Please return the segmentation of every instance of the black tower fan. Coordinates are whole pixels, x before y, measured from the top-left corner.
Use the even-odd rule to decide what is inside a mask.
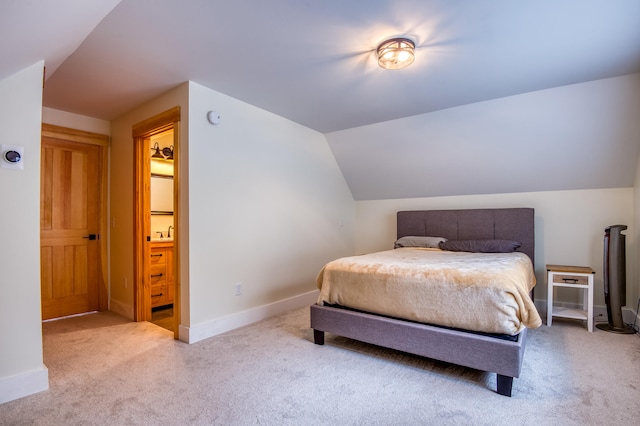
[[[608,323],[600,323],[595,326],[601,330],[623,334],[634,334],[633,328],[624,324],[622,316],[622,308],[626,303],[626,268],[625,235],[620,232],[628,228],[626,225],[613,225],[605,228],[604,245],[604,292],[608,318]]]

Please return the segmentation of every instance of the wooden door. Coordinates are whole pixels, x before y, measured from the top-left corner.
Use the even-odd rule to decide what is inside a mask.
[[[99,146],[46,137],[43,132],[41,152],[41,286],[42,318],[46,319],[99,310],[100,305],[102,282],[100,233],[102,152]]]

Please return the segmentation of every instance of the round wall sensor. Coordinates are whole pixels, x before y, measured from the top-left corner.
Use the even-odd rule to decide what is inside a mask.
[[[207,118],[210,123],[214,125],[216,125],[220,123],[221,117],[219,113],[214,111],[209,111],[207,114]]]
[[[21,154],[18,152],[14,150],[9,150],[5,152],[4,157],[9,163],[18,163],[21,159]]]
[[[15,169],[24,169],[24,163],[25,159],[24,154],[24,147],[20,146],[10,145],[4,144],[0,144],[0,168]]]

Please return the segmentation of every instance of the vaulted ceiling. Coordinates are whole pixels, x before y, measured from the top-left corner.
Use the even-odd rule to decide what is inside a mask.
[[[111,120],[185,81],[190,80],[325,133],[356,199],[554,189],[552,185],[508,185],[504,187],[442,186],[431,191],[397,191],[404,184],[398,180],[382,192],[365,183],[382,181],[385,171],[373,170],[383,160],[363,164],[357,158],[404,159],[416,143],[414,133],[395,132],[397,140],[375,143],[375,149],[365,152],[372,124],[421,115],[450,108],[596,80],[640,73],[640,3],[636,0],[495,0],[476,2],[457,0],[387,0],[365,1],[323,0],[88,0],[80,2],[73,0],[3,0],[0,4],[0,79],[44,58],[46,67],[44,106],[107,120]],[[382,40],[399,34],[411,37],[417,44],[415,63],[407,69],[390,71],[378,67],[373,51]],[[494,157],[502,152],[507,160],[513,157],[508,146],[488,148]],[[432,139],[431,152],[450,149]],[[531,153],[537,162],[545,160],[543,154]],[[625,155],[638,153],[624,144]],[[626,144],[639,144],[637,133]],[[562,149],[581,151],[580,146],[569,146]],[[612,183],[601,181],[590,186],[606,186]],[[619,181],[628,181],[629,169]],[[413,178],[404,172],[405,181]]]

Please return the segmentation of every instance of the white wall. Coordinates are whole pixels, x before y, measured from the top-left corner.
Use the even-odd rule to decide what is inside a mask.
[[[263,110],[194,83],[190,83],[189,104],[188,178],[189,182],[189,281],[190,321],[186,326],[206,329],[205,336],[223,327],[219,323],[227,318],[315,290],[315,277],[324,263],[335,258],[353,253],[354,201],[323,135]],[[213,109],[222,115],[221,124],[214,126],[206,121],[206,112]],[[241,296],[235,296],[235,284],[241,282],[244,289]]]
[[[535,208],[535,239],[536,245],[535,266],[538,283],[535,292],[536,300],[546,299],[545,264],[562,264],[590,266],[596,271],[594,297],[594,305],[604,305],[603,274],[603,242],[604,230],[608,225],[625,224],[630,228],[624,233],[630,236],[627,240],[628,283],[627,288],[628,300],[633,300],[632,294],[638,294],[638,283],[634,278],[638,265],[635,254],[637,244],[634,237],[638,225],[633,216],[634,188],[540,192],[466,196],[439,197],[356,202],[356,252],[361,253],[392,248],[396,235],[396,212],[400,210],[529,207]],[[559,295],[561,300],[570,303],[581,302],[577,292],[564,292]]]
[[[0,198],[2,202],[0,228],[0,317],[0,403],[48,389],[48,374],[43,362],[40,291],[40,155],[42,88],[44,62],[40,61],[0,82],[0,143],[24,146],[24,170],[0,169]]]

